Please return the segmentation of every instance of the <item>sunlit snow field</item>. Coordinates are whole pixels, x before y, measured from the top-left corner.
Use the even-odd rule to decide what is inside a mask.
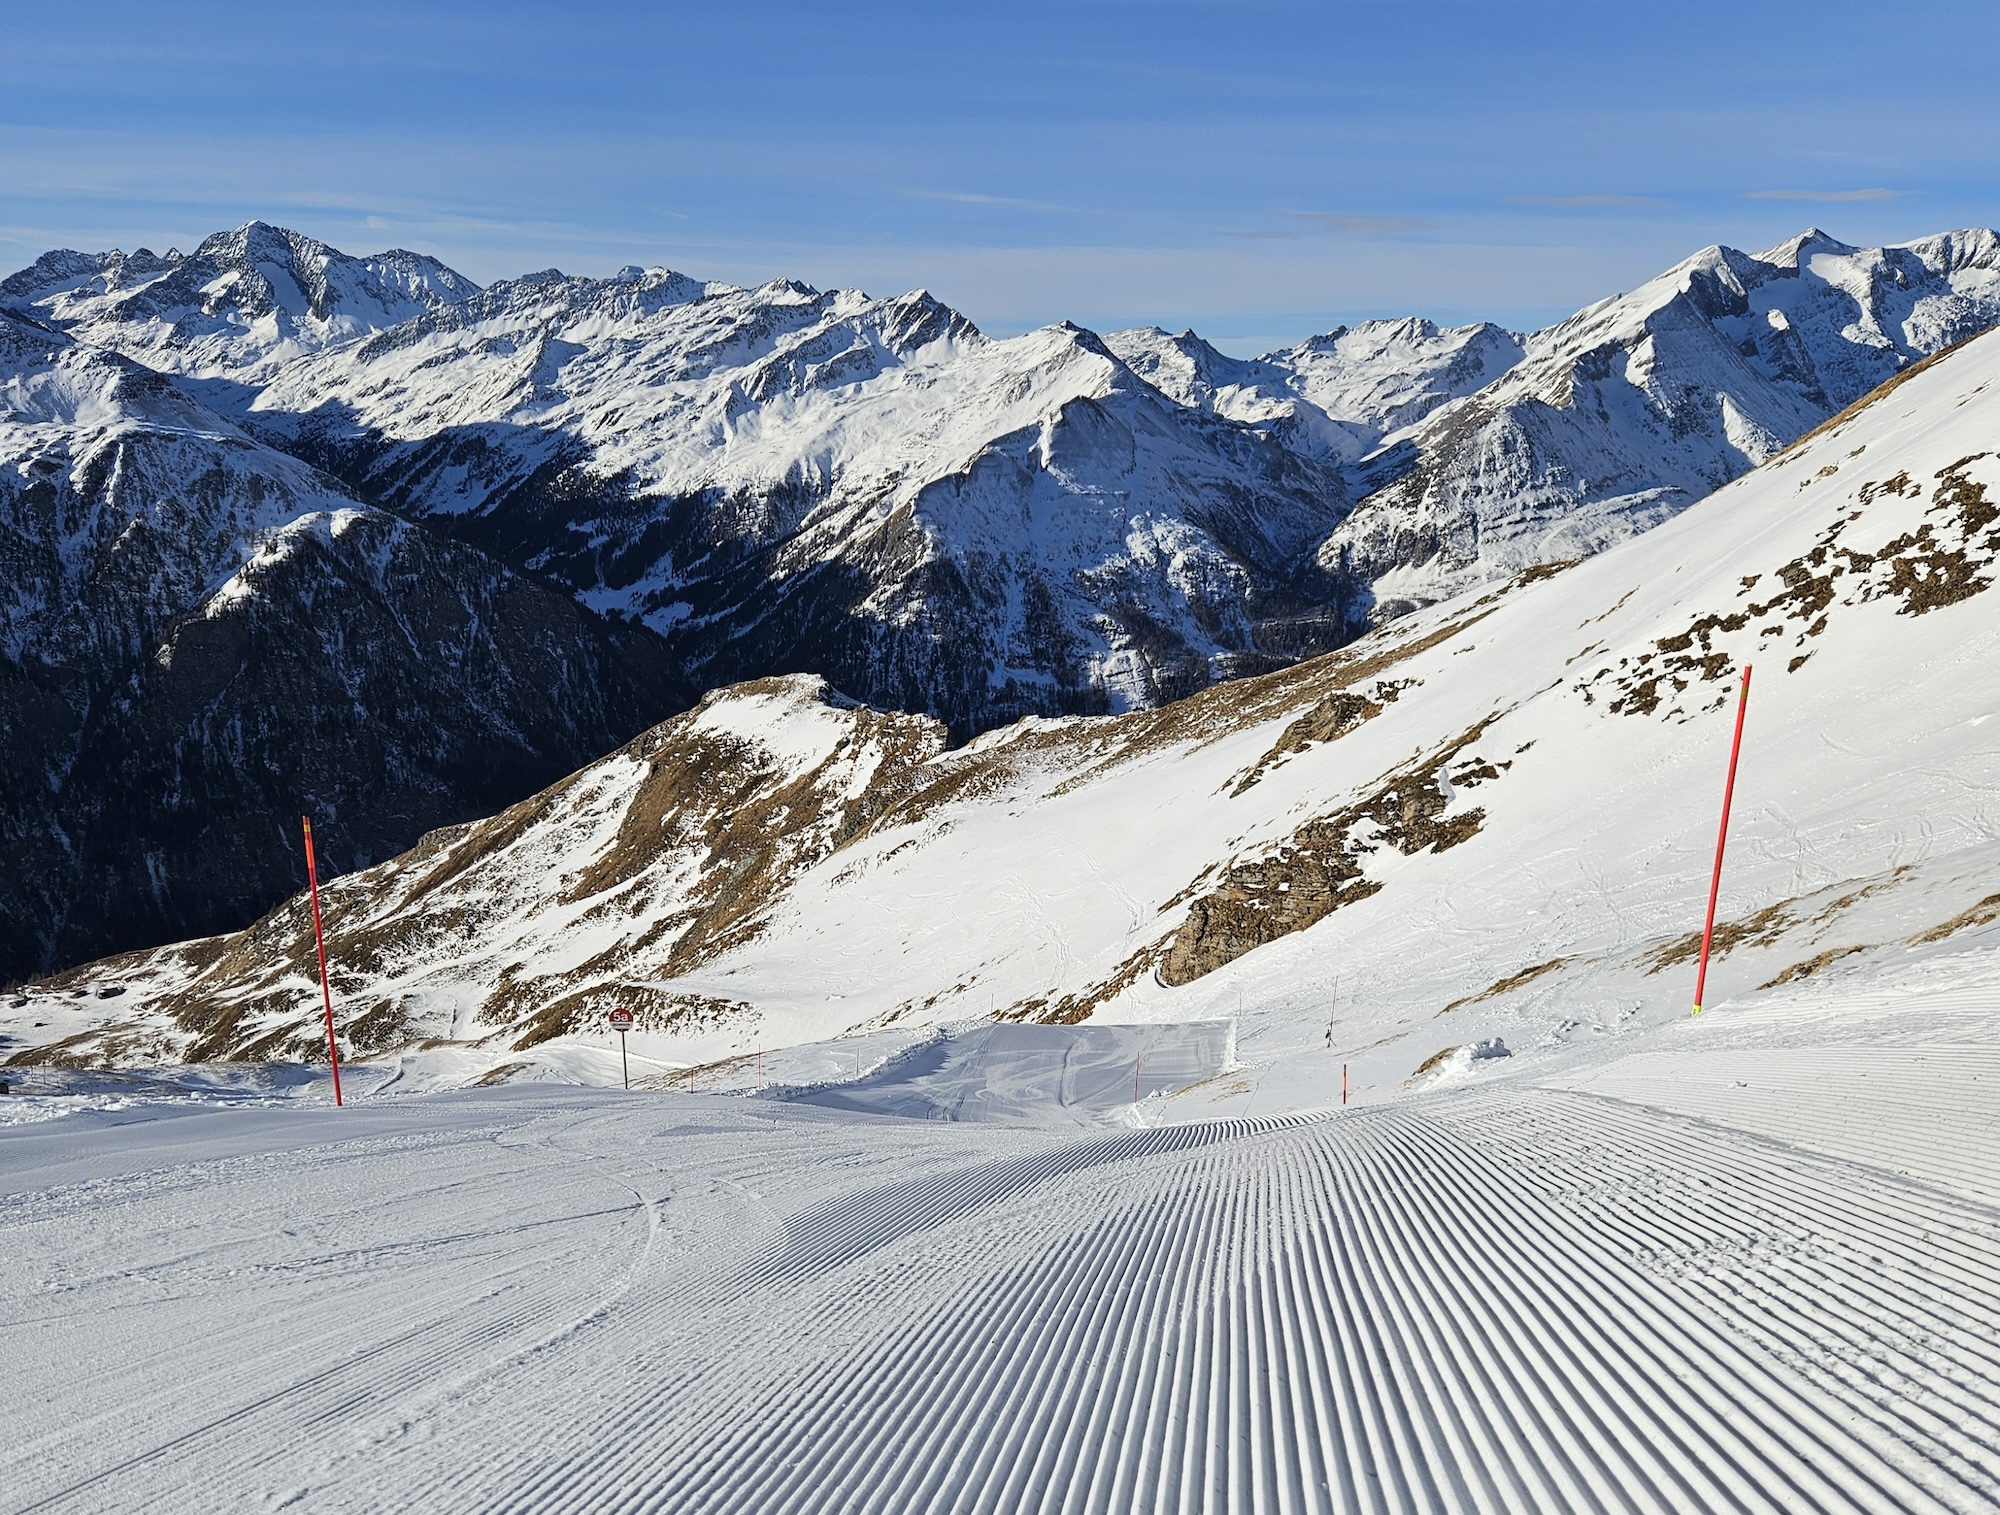
[[[1487,1060],[1420,1092],[1362,1090],[1345,1110],[1322,1062],[1206,1067],[1235,1055],[1215,1027],[968,1031],[860,1054],[860,1075],[830,1076],[851,1047],[794,1048],[717,1093],[536,1084],[426,1093],[415,1061],[350,1067],[343,1110],[323,1077],[282,1070],[42,1075],[2,1105],[1,1508],[81,1510],[1746,1509],[1986,1510],[2000,1497],[2000,1075],[1992,953],[1965,952],[1927,984],[1799,995],[1684,1021],[1559,1060]],[[833,1106],[894,1103],[901,1117]]]

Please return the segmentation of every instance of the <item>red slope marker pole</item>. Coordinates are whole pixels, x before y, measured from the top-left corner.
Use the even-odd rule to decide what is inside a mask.
[[[1713,868],[1711,887],[1707,908],[1692,1015],[1697,1016],[1702,1012],[1706,973],[1710,953],[1733,791],[1745,721],[1752,668],[1746,664],[1743,671],[1739,694],[1739,701]]]
[[[343,1103],[325,946],[317,885],[315,856],[310,818],[302,817],[314,925],[323,995],[325,1022],[333,1084],[337,1107]]]

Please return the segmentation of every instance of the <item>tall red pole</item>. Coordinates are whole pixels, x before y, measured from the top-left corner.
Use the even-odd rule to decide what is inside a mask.
[[[1707,964],[1709,960],[1733,791],[1745,721],[1752,668],[1747,663],[1743,670],[1739,694],[1739,701],[1713,868],[1692,1014],[1697,1016],[1702,1012]]]
[[[322,986],[326,1030],[336,1106],[343,1103],[325,946],[317,885],[316,865],[310,817],[302,817],[312,910]]]

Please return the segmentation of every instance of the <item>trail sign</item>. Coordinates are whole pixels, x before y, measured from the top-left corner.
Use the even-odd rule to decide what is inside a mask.
[[[629,1090],[629,1062],[627,1057],[625,1036],[635,1022],[634,1014],[628,1009],[619,1006],[608,1013],[608,1025],[620,1035],[621,1067],[623,1086]]]

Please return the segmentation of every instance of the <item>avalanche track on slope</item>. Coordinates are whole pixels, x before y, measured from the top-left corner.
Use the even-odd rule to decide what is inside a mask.
[[[1899,1100],[1901,1172],[1771,1136],[1786,1123],[1832,1132],[1849,1093],[1852,1047],[1792,1049],[1787,1079],[1737,1080],[1696,1114],[1664,1106],[1701,1065],[1669,1052],[1610,1066],[1594,1090],[1503,1084],[1356,1110],[1099,1134],[899,1122],[719,1097],[500,1090],[331,1111],[226,1110],[88,1133],[27,1126],[0,1134],[9,1260],[0,1411],[19,1430],[0,1458],[0,1508],[245,1508],[618,1511],[1045,1510],[1978,1510],[2000,1497],[2000,1214],[1992,1206],[2000,1154]],[[2000,1119],[2000,1051],[1953,1045],[1961,1122]]]

